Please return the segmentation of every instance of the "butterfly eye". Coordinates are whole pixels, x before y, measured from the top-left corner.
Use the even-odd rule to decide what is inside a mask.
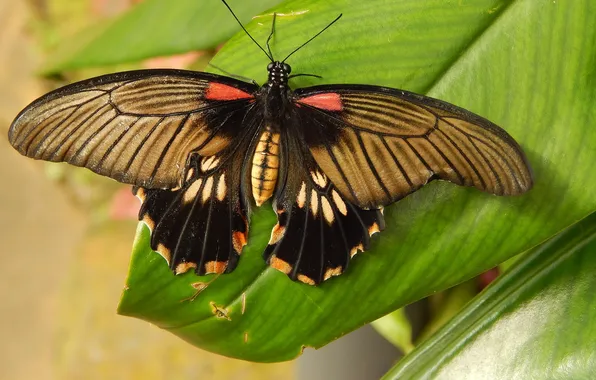
[[[272,62],[273,63],[269,63],[267,67],[267,70],[270,71],[274,68],[274,63]]]
[[[290,65],[289,65],[285,63],[283,65],[283,70],[288,74],[292,73],[291,72],[291,69]]]

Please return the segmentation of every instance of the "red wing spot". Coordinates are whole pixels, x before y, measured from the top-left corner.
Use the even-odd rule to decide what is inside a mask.
[[[206,99],[211,100],[219,100],[226,101],[244,99],[250,99],[254,96],[245,92],[234,87],[215,82],[212,82],[207,89],[205,96]]]
[[[339,93],[322,93],[320,94],[314,95],[300,99],[299,98],[298,103],[308,105],[317,108],[329,111],[342,111],[343,105]]]

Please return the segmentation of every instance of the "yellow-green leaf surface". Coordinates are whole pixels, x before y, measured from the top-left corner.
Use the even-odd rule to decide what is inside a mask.
[[[320,83],[360,83],[390,86],[427,94],[449,101],[479,114],[504,127],[523,147],[534,170],[535,186],[528,194],[513,198],[499,197],[437,181],[385,210],[387,229],[373,238],[372,250],[358,255],[344,274],[316,287],[290,281],[284,274],[266,267],[261,256],[275,219],[268,204],[252,216],[250,240],[234,273],[217,277],[173,276],[162,258],[148,248],[149,234],[146,227],[139,225],[128,281],[119,309],[120,313],[145,319],[206,350],[254,361],[285,361],[299,355],[303,346],[318,347],[412,301],[461,282],[540,243],[596,210],[596,186],[592,168],[596,158],[596,18],[596,4],[591,0],[558,1],[514,0],[452,0],[368,1],[354,0],[322,1],[297,0],[281,4],[274,10],[281,13],[272,47],[276,59],[283,57],[343,12],[341,21],[289,59],[295,73],[316,73],[324,78],[301,77],[291,83],[295,88]],[[237,34],[216,56],[214,64],[230,72],[264,81],[267,58],[244,34]],[[264,16],[254,18],[247,28],[259,42],[265,40],[271,26],[270,10]],[[192,283],[213,281],[192,301],[186,299],[195,293]]]
[[[240,28],[220,1],[212,0],[146,0],[139,4],[131,11],[108,23],[93,26],[79,33],[56,51],[42,70],[45,74],[53,74],[61,71],[117,64],[135,61],[151,57],[183,53],[193,50],[202,50],[214,48],[228,38]],[[280,0],[253,0],[249,1],[229,0],[229,4],[233,7],[238,17],[245,22],[249,21],[251,16],[280,2]]]
[[[403,360],[385,376],[389,379],[456,379],[460,380],[489,379],[593,379],[596,372],[596,275],[596,214],[592,214],[584,220],[537,248],[515,264],[511,270],[492,284],[447,325]]]

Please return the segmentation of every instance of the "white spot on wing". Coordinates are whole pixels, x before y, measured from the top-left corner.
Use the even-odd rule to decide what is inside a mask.
[[[195,198],[196,197],[201,185],[203,179],[199,179],[195,181],[188,187],[183,196],[183,203],[187,204],[188,203],[192,202]]]
[[[206,179],[202,194],[202,203],[205,203],[210,197],[212,192],[213,182],[213,177],[211,176]]]
[[[297,197],[297,203],[299,208],[303,208],[305,204],[306,200],[306,186],[305,182],[302,182],[301,188]]]
[[[310,173],[313,180],[320,188],[325,188],[327,185],[327,179],[325,175],[317,170]]]
[[[334,215],[333,210],[327,198],[325,197],[321,197],[321,202],[322,212],[324,217],[328,224],[332,224],[334,220]]]
[[[345,216],[347,215],[347,208],[345,203],[339,194],[334,190],[332,192],[332,197],[334,202],[341,214]]]
[[[310,201],[311,209],[313,216],[316,217],[318,212],[319,201],[317,192],[313,189],[311,193],[311,197]]]
[[[213,169],[218,166],[219,160],[215,155],[207,157],[206,157],[202,159],[201,164],[201,171],[206,172]]]
[[[217,198],[219,201],[223,201],[225,199],[227,191],[227,187],[225,181],[225,173],[219,177],[219,179],[217,187]]]

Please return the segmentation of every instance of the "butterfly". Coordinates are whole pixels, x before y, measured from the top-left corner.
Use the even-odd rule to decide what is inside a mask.
[[[519,145],[503,129],[481,117],[447,102],[402,90],[370,85],[336,84],[291,89],[287,82],[292,76],[288,58],[338,20],[338,18],[282,60],[274,60],[268,41],[267,51],[248,35],[269,58],[267,82],[262,86],[230,77],[202,72],[167,69],[130,71],[101,76],[62,87],[35,100],[16,117],[9,130],[9,141],[21,154],[36,159],[67,162],[133,186],[133,191],[142,202],[139,217],[151,230],[151,248],[162,255],[176,275],[192,269],[199,275],[231,272],[236,266],[248,238],[251,210],[271,202],[278,219],[263,255],[268,265],[303,283],[314,285],[344,272],[353,256],[369,248],[371,235],[384,229],[383,209],[437,178],[498,195],[519,195],[532,187],[530,166]]]

